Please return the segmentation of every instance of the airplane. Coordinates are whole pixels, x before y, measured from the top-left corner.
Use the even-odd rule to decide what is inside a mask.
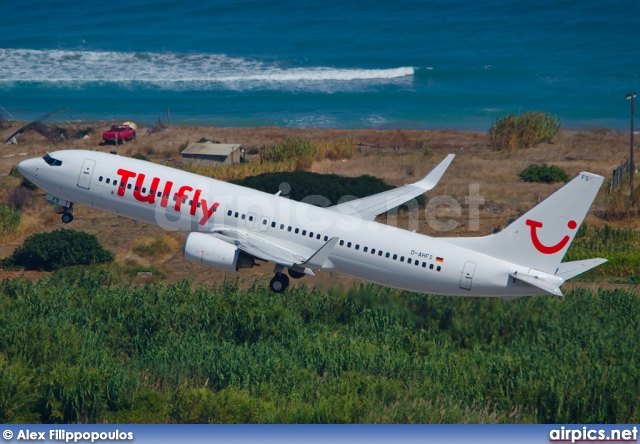
[[[387,286],[415,292],[452,296],[515,298],[534,295],[562,296],[561,285],[567,280],[605,262],[602,258],[566,262],[562,260],[604,180],[602,176],[584,171],[501,231],[487,236],[466,238],[437,238],[375,222],[376,217],[434,188],[455,157],[450,154],[419,181],[378,194],[323,208],[247,188],[146,161],[94,151],[80,150],[63,150],[20,162],[18,168],[22,175],[47,192],[46,199],[64,208],[62,223],[73,221],[73,206],[78,204],[137,220],[188,233],[184,247],[184,258],[194,262],[232,273],[258,265],[256,260],[276,264],[269,288],[276,293],[285,292],[291,280],[314,275],[320,270],[327,270]]]

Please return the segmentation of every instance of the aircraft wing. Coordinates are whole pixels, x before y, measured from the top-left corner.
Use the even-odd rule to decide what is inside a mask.
[[[328,257],[338,241],[337,237],[332,238],[317,250],[313,250],[293,245],[286,245],[273,242],[257,234],[245,231],[225,228],[213,231],[231,238],[238,249],[259,259],[296,269],[307,274],[314,275],[313,271],[319,270],[325,266],[333,267],[330,262],[327,264]]]
[[[436,186],[455,156],[454,154],[450,154],[423,178],[420,181],[384,192],[325,208],[330,210],[357,217],[368,220],[373,220],[376,216],[400,205],[422,194]]]

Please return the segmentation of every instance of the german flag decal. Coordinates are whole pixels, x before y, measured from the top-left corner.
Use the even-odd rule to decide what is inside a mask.
[[[442,257],[436,257],[436,262],[440,263],[444,263],[442,262],[444,261]]]

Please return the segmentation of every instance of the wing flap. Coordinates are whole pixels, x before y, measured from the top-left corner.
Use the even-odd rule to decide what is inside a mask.
[[[563,295],[561,289],[556,285],[534,276],[529,275],[520,273],[510,273],[511,277],[538,288],[546,292],[556,296],[562,297]]]

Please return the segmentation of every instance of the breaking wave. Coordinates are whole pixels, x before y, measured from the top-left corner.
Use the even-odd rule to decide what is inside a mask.
[[[183,90],[190,89],[227,89],[234,90],[257,89],[281,89],[317,91],[322,90],[335,91],[359,89],[387,84],[411,86],[414,70],[411,66],[388,69],[346,69],[327,67],[290,67],[278,62],[266,62],[217,54],[198,54],[111,52],[52,50],[0,49],[0,82],[58,83],[64,85],[80,86],[91,83],[133,85],[143,85],[165,89]]]

